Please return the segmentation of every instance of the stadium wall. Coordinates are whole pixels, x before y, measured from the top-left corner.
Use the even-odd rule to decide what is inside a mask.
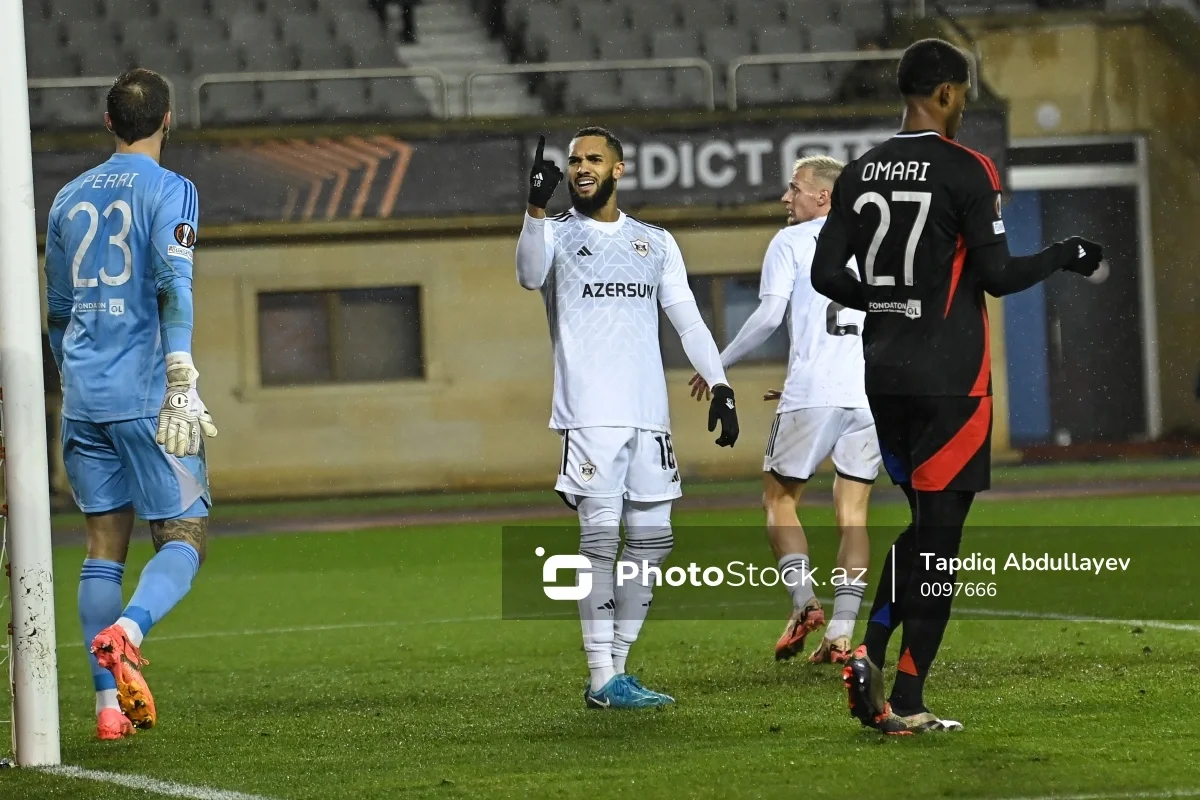
[[[224,499],[495,487],[551,487],[560,457],[559,439],[547,426],[552,376],[548,333],[540,296],[517,287],[512,266],[516,229],[510,235],[255,246],[208,246],[197,260],[195,349],[201,392],[221,431],[208,447],[214,495]],[[332,384],[279,388],[260,385],[256,297],[262,291],[337,289],[413,284],[420,287],[426,379],[370,384]],[[776,404],[761,402],[761,393],[782,383],[784,364],[736,366],[730,377],[739,392],[742,438],[734,450],[716,448],[706,428],[707,405],[689,400],[687,383],[691,369],[671,370],[669,380],[675,447],[684,477],[754,477],[761,468],[761,452]],[[779,226],[758,224],[727,228],[674,228],[692,274],[758,272],[765,248]],[[997,442],[1008,441],[1002,369],[997,369]],[[1003,325],[993,327],[995,364],[1003,364]]]
[[[1194,222],[1200,203],[1200,31],[1192,19],[1177,11],[1128,18],[1083,16],[966,21],[980,47],[985,79],[992,89],[1009,101],[1009,134],[1014,138],[1098,134],[1145,133],[1149,150],[1155,287],[1163,427],[1166,433],[1200,430],[1200,406],[1196,394],[1200,357],[1200,309],[1197,305],[1200,229]]]

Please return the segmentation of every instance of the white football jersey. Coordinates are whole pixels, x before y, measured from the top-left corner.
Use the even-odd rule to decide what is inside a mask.
[[[621,213],[617,222],[600,223],[573,210],[547,219],[545,230],[546,262],[551,265],[542,288],[552,340],[555,374],[550,427],[558,430],[600,426],[618,426],[665,432],[670,430],[666,383],[659,342],[659,308],[693,300],[679,246],[667,231]]]
[[[811,285],[811,267],[817,240],[827,218],[820,218],[783,228],[773,239],[764,258],[759,296],[776,296],[789,300],[791,349],[787,375],[777,413],[812,407],[868,408],[864,382],[865,367],[861,334],[865,318],[865,312],[845,308],[816,292]],[[857,271],[855,262],[851,260],[848,267]]]

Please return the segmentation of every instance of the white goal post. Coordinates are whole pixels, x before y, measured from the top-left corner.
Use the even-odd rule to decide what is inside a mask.
[[[13,695],[13,743],[18,766],[58,765],[61,760],[59,726],[56,646],[41,324],[29,112],[22,2],[0,2],[0,107],[6,116],[0,128],[0,390],[3,394],[4,474],[7,501],[8,587],[12,619],[10,652]]]

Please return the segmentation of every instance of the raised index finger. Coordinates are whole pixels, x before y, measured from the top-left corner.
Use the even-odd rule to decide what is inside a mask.
[[[543,162],[543,157],[545,142],[545,136],[540,134],[535,156],[535,162]]]

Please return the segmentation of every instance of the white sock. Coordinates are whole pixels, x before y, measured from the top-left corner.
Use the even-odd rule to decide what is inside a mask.
[[[856,582],[835,587],[833,617],[828,624],[825,635],[826,639],[831,641],[840,637],[852,637],[854,627],[861,605],[866,587],[864,583]]]
[[[673,536],[670,524],[671,501],[651,503],[629,501],[624,514],[625,530],[625,546],[619,562],[630,564],[636,572],[634,577],[626,579],[615,588],[616,610],[613,651],[616,673],[623,673],[630,649],[639,636],[650,609],[653,592],[653,583],[643,577],[643,566],[660,568],[673,548]]]
[[[815,597],[809,573],[809,559],[807,554],[799,553],[781,555],[778,562],[781,577],[792,598],[794,610],[800,610]]]
[[[96,714],[99,715],[103,710],[108,708],[119,709],[116,689],[96,691]]]
[[[122,615],[115,623],[124,629],[133,645],[140,648],[144,635],[139,625],[134,621]]]
[[[613,664],[614,620],[616,605],[614,594],[614,565],[620,542],[619,520],[623,498],[598,498],[582,497],[579,502],[578,511],[581,526],[580,553],[590,560],[592,584],[591,592],[578,602],[584,645],[590,676],[591,691],[599,691],[617,674]]]

